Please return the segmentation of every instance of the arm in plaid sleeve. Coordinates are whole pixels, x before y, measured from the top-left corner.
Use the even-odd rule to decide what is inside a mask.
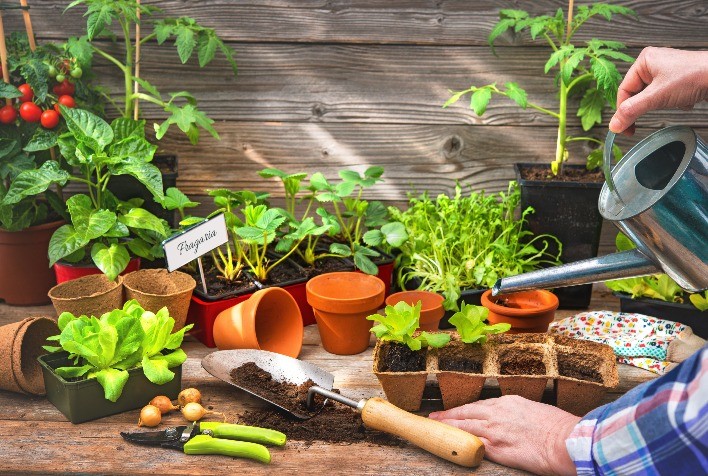
[[[576,466],[578,475],[609,474],[708,474],[708,345],[703,348],[666,375],[638,386],[617,400],[594,410],[585,416],[575,427],[566,442],[567,449]]]

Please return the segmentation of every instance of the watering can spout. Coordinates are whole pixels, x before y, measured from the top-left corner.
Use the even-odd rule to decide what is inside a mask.
[[[631,250],[544,269],[504,278],[498,280],[492,288],[492,295],[535,289],[547,289],[591,283],[614,279],[642,276],[662,272],[647,257],[637,250]]]

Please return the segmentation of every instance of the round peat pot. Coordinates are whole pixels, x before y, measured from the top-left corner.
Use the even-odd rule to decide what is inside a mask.
[[[63,262],[58,262],[53,265],[57,283],[60,284],[71,280],[90,275],[103,274],[101,270],[93,264],[87,265],[80,265]],[[130,272],[140,269],[141,261],[139,257],[131,258],[125,270],[119,274],[124,275]]]
[[[559,305],[558,297],[549,291],[543,290],[534,290],[508,294],[492,297],[489,289],[482,294],[481,304],[489,310],[488,320],[490,324],[507,323],[511,325],[510,333],[531,332],[547,332],[548,326],[554,319],[555,311]]]
[[[385,283],[377,277],[356,272],[336,272],[323,274],[310,279],[306,284],[307,301],[312,306],[324,349],[332,354],[345,355],[357,354],[366,350],[369,346],[371,322],[365,318],[375,313],[384,302]]]
[[[175,321],[174,331],[181,329],[185,324],[193,290],[196,286],[196,281],[189,275],[179,271],[169,272],[165,269],[143,269],[126,274],[123,279],[123,284],[125,288],[126,300],[135,299],[144,309],[155,313],[166,306],[170,315]]]
[[[103,274],[92,274],[59,284],[49,290],[49,296],[58,315],[64,312],[70,312],[76,316],[85,315],[98,317],[105,313],[123,307],[123,277],[119,275],[115,281],[111,281]]]
[[[437,293],[426,291],[411,290],[398,292],[386,297],[385,304],[393,306],[399,302],[405,302],[412,306],[416,305],[419,301],[421,303],[420,320],[420,330],[427,331],[437,331],[441,319],[445,313],[443,306],[444,297]]]
[[[303,326],[301,314],[296,301],[288,292],[279,287],[272,287],[258,290],[248,299],[220,312],[214,321],[213,330],[213,338],[216,345],[220,350],[240,349],[253,349],[271,351],[295,358],[299,355],[302,346],[303,334]]]

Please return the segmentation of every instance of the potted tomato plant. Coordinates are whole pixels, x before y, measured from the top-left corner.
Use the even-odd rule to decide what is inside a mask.
[[[506,82],[503,87],[492,84],[471,87],[454,93],[444,106],[448,106],[469,95],[471,107],[477,115],[483,115],[493,95],[507,97],[524,109],[530,108],[555,120],[558,124],[555,155],[549,165],[515,164],[517,179],[521,186],[521,208],[533,207],[537,213],[528,219],[527,228],[536,234],[550,233],[558,238],[563,245],[561,261],[570,262],[597,256],[602,222],[597,203],[604,178],[599,168],[602,160],[602,147],[597,147],[589,154],[585,165],[569,165],[568,145],[575,141],[586,142],[594,146],[601,146],[603,141],[586,135],[572,136],[567,133],[570,96],[583,95],[576,112],[583,130],[588,131],[601,121],[604,106],[615,107],[617,90],[621,78],[614,61],[633,62],[632,58],[623,52],[623,43],[594,38],[581,45],[574,41],[575,36],[592,18],[603,18],[609,21],[615,15],[630,17],[636,13],[626,7],[601,3],[580,6],[573,13],[571,1],[566,15],[560,8],[555,15],[532,16],[525,11],[506,9],[499,11],[500,19],[489,35],[490,46],[506,31],[518,33],[529,32],[532,38],[548,45],[550,55],[544,69],[544,73],[554,72],[553,80],[558,90],[558,109],[548,109],[527,98],[527,93],[516,82]],[[557,291],[564,308],[587,308],[590,300],[592,285],[562,288]],[[615,148],[615,156],[622,154]]]

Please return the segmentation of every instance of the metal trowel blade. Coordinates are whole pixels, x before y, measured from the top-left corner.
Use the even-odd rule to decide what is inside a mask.
[[[296,412],[289,408],[284,407],[255,392],[251,389],[243,388],[233,381],[231,377],[231,371],[247,363],[252,362],[262,369],[270,373],[275,381],[298,385],[305,383],[308,379],[313,381],[316,385],[329,390],[333,388],[334,376],[313,364],[280,354],[261,350],[225,350],[211,353],[202,359],[202,367],[213,376],[271,404],[276,406],[300,419],[307,419],[313,416]]]

